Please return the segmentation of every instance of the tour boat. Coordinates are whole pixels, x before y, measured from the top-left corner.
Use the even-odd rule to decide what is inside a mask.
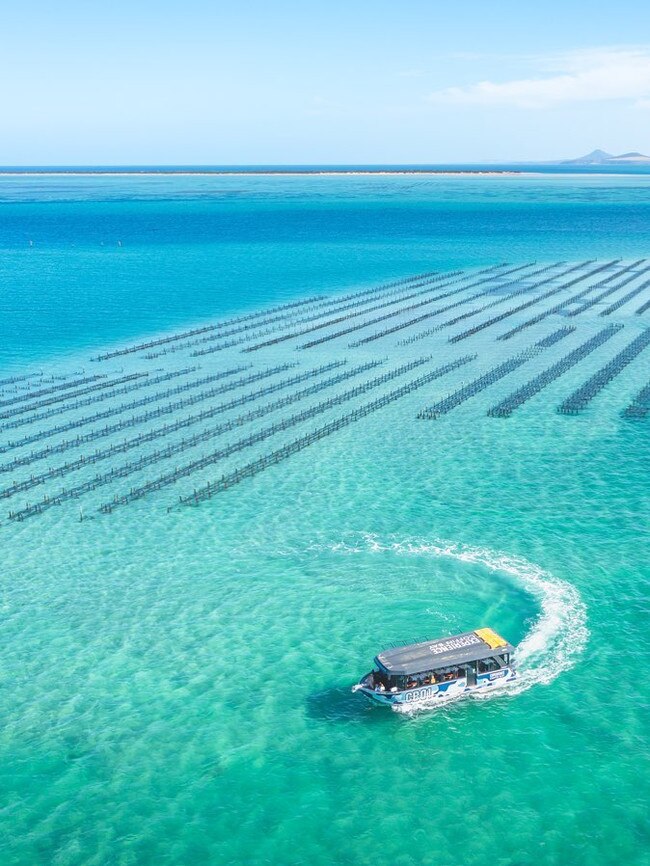
[[[374,658],[376,668],[364,676],[352,689],[381,704],[389,705],[396,709],[404,709],[409,705],[434,705],[468,693],[485,692],[512,682],[517,676],[514,658],[514,647],[490,628],[479,629],[430,642],[424,642],[391,648],[383,651]]]

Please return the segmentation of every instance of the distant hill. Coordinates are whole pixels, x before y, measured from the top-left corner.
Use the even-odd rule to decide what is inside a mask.
[[[559,164],[570,165],[605,165],[628,164],[650,164],[650,157],[638,152],[629,152],[618,155],[614,155],[599,149],[597,149],[586,155],[575,159],[563,160],[559,161]]]

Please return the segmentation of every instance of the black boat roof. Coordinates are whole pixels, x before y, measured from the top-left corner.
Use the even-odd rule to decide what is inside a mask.
[[[422,642],[384,650],[375,659],[375,663],[388,674],[406,675],[419,673],[478,660],[493,656],[497,653],[514,652],[514,647],[489,628],[483,628],[430,642]]]

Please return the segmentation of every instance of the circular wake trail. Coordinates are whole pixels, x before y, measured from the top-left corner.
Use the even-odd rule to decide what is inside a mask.
[[[588,638],[586,607],[575,587],[543,570],[527,560],[485,548],[478,548],[452,543],[414,539],[384,541],[375,535],[364,534],[358,543],[341,543],[332,545],[332,549],[343,553],[378,552],[391,552],[397,555],[426,556],[433,558],[448,558],[482,566],[493,572],[506,576],[536,599],[540,612],[517,648],[516,657],[519,677],[513,684],[496,691],[471,696],[486,698],[500,694],[518,694],[536,684],[548,685],[565,670],[573,666],[586,645]]]

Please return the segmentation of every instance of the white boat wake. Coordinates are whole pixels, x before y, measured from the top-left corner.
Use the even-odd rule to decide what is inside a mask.
[[[548,685],[564,671],[573,666],[587,644],[588,636],[586,606],[574,586],[546,572],[527,560],[487,549],[443,542],[414,539],[383,541],[375,535],[363,534],[358,544],[348,542],[331,545],[330,549],[349,554],[365,552],[391,552],[397,555],[413,555],[453,559],[482,566],[493,572],[506,575],[537,600],[540,610],[530,629],[517,648],[516,657],[519,676],[514,683],[486,694],[472,693],[473,698],[485,699],[502,694],[518,694],[537,684]],[[406,705],[402,712],[413,712],[427,707]]]

